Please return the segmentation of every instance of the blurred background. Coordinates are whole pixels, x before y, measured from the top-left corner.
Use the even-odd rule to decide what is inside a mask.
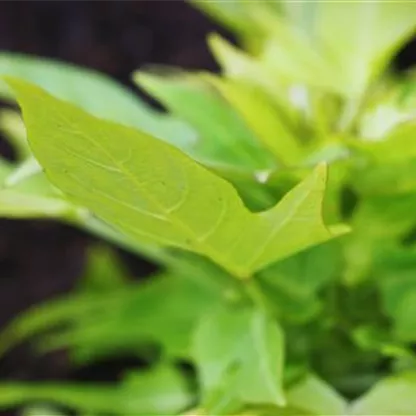
[[[181,0],[134,1],[0,1],[0,49],[62,60],[98,70],[133,88],[129,80],[131,72],[147,63],[169,64],[190,69],[202,68],[216,71],[217,67],[208,51],[205,40],[207,34],[212,31],[218,31],[230,39],[229,35]],[[92,238],[79,231],[50,222],[40,221],[33,222],[0,220],[0,328],[20,312],[30,306],[71,290],[82,274],[86,249]],[[34,358],[27,347],[23,346],[16,349],[0,362],[0,379],[5,380],[36,380],[59,379],[86,380],[113,380],[125,367],[135,363],[127,357],[117,361],[102,362],[90,367],[71,372],[63,352]],[[414,41],[403,49],[397,58],[397,68],[404,69],[416,61],[416,49]],[[137,276],[143,276],[152,270],[152,265],[121,252],[121,254]],[[12,157],[10,150],[1,139],[0,150],[2,154]]]

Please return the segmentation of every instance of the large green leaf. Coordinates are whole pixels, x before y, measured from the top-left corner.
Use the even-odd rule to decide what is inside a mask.
[[[71,384],[67,383],[57,384],[50,383],[40,384],[11,383],[0,385],[0,409],[5,409],[33,402],[51,402],[68,407],[79,412],[123,415],[149,415],[174,414],[186,408],[192,403],[193,397],[183,376],[178,370],[171,366],[165,365],[146,371],[129,374],[122,384],[118,386],[86,384]]]
[[[322,203],[326,178],[326,168],[322,165],[290,192],[271,210],[252,214],[243,204],[236,191],[229,183],[207,170],[174,147],[136,130],[94,117],[71,105],[55,98],[35,86],[17,80],[11,81],[22,107],[30,143],[36,157],[45,170],[49,179],[75,202],[89,209],[98,216],[139,241],[152,241],[196,252],[209,257],[237,276],[246,277],[269,263],[288,256],[309,246],[332,238],[337,233],[346,231],[344,227],[328,230],[321,219]]]
[[[197,364],[203,393],[210,412],[214,414],[220,414],[231,409],[224,407],[224,403],[245,404],[265,404],[284,405],[286,401],[282,386],[283,372],[284,346],[283,335],[277,323],[267,317],[263,312],[245,308],[230,308],[215,311],[204,319],[196,332],[194,340],[193,354]]]
[[[183,123],[153,110],[125,87],[115,82],[110,78],[93,70],[77,67],[73,65],[47,59],[38,58],[7,52],[0,52],[0,75],[15,76],[37,85],[41,87],[56,97],[70,102],[97,116],[141,129],[151,134],[180,146],[185,142],[191,142],[195,139],[195,135],[191,128]],[[3,81],[0,81],[0,96],[7,99],[14,99],[14,95]]]

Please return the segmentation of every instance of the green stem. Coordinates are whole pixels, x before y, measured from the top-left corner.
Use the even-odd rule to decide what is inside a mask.
[[[266,312],[269,312],[269,307],[267,303],[267,301],[265,297],[255,278],[250,278],[243,282],[244,287],[246,292],[248,296],[252,301],[254,305]]]
[[[89,215],[83,215],[78,212],[70,217],[65,218],[69,224],[85,230],[91,234],[115,244],[119,247],[127,250],[135,254],[142,256],[158,265],[164,265],[170,262],[170,256],[162,248],[155,245],[140,243],[131,239],[102,222]]]

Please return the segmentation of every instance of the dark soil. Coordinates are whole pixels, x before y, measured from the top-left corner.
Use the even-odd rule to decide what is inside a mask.
[[[130,72],[147,63],[169,64],[189,68],[202,68],[217,70],[216,66],[206,47],[205,38],[208,32],[219,29],[181,0],[151,1],[0,1],[0,50],[7,50],[54,58],[97,69],[128,85]],[[82,272],[85,259],[85,249],[91,238],[79,231],[54,223],[43,221],[14,221],[0,220],[0,327],[2,327],[21,311],[32,305],[67,291],[73,287]],[[122,368],[135,363],[128,359],[106,363],[71,373],[63,353],[35,359],[25,347],[16,350],[0,362],[0,379],[16,380],[67,379],[99,380],[116,378]],[[415,43],[403,51],[397,61],[400,69],[415,61]],[[150,266],[139,259],[130,258],[130,262],[138,274],[145,274]]]

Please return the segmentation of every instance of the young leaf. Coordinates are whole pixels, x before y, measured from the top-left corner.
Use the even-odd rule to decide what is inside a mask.
[[[370,82],[384,70],[387,62],[405,40],[409,38],[416,29],[416,2],[392,2],[380,0],[375,1],[331,2],[318,2],[315,13],[316,18],[311,36],[322,41],[322,46],[340,73],[343,86],[347,95],[356,97],[363,93]],[[353,24],[354,30],[350,31]]]
[[[337,93],[341,91],[342,87],[339,82],[338,74],[334,72],[330,65],[319,50],[314,47],[312,39],[284,18],[272,18],[267,14],[262,14],[260,18],[267,20],[271,30],[271,34],[264,43],[264,45],[260,59],[264,66],[271,71],[275,71],[281,82],[287,85],[304,85],[321,89],[326,92]]]
[[[29,141],[37,159],[44,168],[49,179],[73,200],[89,209],[98,216],[139,241],[148,240],[196,252],[209,257],[237,276],[246,277],[270,263],[328,239],[346,230],[342,227],[328,230],[321,219],[322,202],[326,178],[326,166],[320,166],[308,177],[270,210],[252,214],[243,204],[236,191],[229,183],[207,170],[174,147],[134,129],[96,118],[71,105],[53,97],[39,88],[21,81],[11,81],[23,110]]]
[[[304,150],[298,140],[287,121],[273,104],[267,95],[263,93],[260,89],[237,81],[229,80],[225,80],[218,77],[210,76],[208,78],[218,89],[236,110],[238,111],[259,140],[264,144],[265,148],[269,149],[283,165],[292,165],[297,163],[301,158]]]
[[[208,400],[211,408],[206,410],[212,411],[219,408],[218,404],[224,401],[233,401],[238,400],[243,404],[273,404],[278,406],[286,403],[282,385],[284,346],[283,335],[277,323],[267,317],[263,312],[249,309],[233,308],[235,309],[220,309],[204,319],[196,332],[194,340],[193,354],[200,372],[200,379],[204,395]],[[230,381],[224,386],[222,381],[228,375]],[[220,386],[224,387],[222,391],[217,391]],[[231,392],[233,397],[228,398]],[[212,396],[214,392],[216,401]]]
[[[296,109],[290,106],[290,98],[287,89],[275,75],[274,71],[262,64],[261,60],[246,53],[235,46],[228,42],[217,34],[213,34],[208,37],[208,42],[210,49],[221,66],[224,78],[240,82],[258,88],[267,95],[276,106],[275,112],[277,109],[289,120],[294,122]]]

